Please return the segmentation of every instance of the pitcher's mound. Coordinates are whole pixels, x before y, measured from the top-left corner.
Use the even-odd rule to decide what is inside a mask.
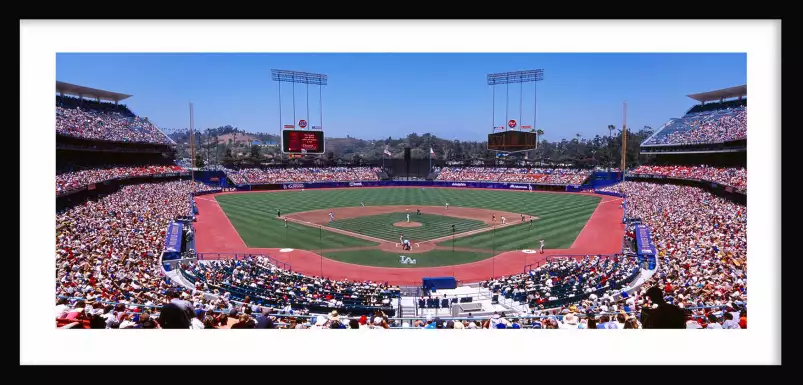
[[[422,225],[421,223],[417,222],[411,222],[401,221],[393,224],[393,226],[398,227],[404,227],[408,228],[413,227],[421,227]]]

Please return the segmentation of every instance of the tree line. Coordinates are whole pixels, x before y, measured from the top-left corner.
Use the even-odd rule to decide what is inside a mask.
[[[504,164],[518,164],[525,160],[542,164],[563,164],[578,167],[619,167],[621,162],[622,130],[613,125],[607,125],[608,135],[598,135],[588,138],[576,134],[570,139],[563,138],[559,141],[539,140],[536,150],[510,154],[504,157],[498,157],[496,152],[487,150],[487,141],[465,141],[440,138],[430,133],[419,134],[411,133],[405,137],[376,140],[359,139],[348,136],[344,138],[326,138],[326,153],[318,155],[308,155],[301,159],[290,159],[279,150],[279,136],[262,133],[249,133],[229,125],[220,127],[196,130],[195,146],[196,150],[196,165],[219,164],[228,167],[252,167],[265,164],[278,163],[329,165],[348,164],[381,164],[383,158],[402,159],[405,147],[411,148],[411,157],[419,159],[429,159],[431,149],[435,154],[433,158],[455,163],[469,164],[498,162]],[[651,127],[646,126],[636,131],[628,128],[627,136],[626,157],[627,167],[633,167],[648,162],[648,157],[640,154],[640,144],[654,132]],[[186,159],[190,158],[189,129],[165,130],[177,144],[176,157]],[[258,139],[261,143],[274,143],[274,145],[256,144],[240,139],[247,136]],[[219,140],[222,135],[228,135],[228,141]],[[539,137],[545,133],[539,129]],[[385,155],[386,149],[390,152],[390,156]]]

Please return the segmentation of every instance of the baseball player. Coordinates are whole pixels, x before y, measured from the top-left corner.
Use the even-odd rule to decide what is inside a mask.
[[[404,243],[404,239],[403,232],[400,236],[400,242],[398,243],[402,244]]]
[[[522,213],[521,215],[521,221],[522,223],[525,221],[525,217]]]
[[[505,223],[505,219],[506,220],[504,216],[501,216],[501,222],[504,226]]]
[[[540,240],[540,246],[539,250],[542,255],[544,252],[544,240]]]
[[[528,188],[530,192],[534,191],[532,189],[532,185],[530,184],[528,184]]]
[[[410,240],[406,239],[403,242],[403,250],[411,250],[411,245]]]
[[[410,221],[410,215],[408,212],[406,215],[407,222],[409,223]]]
[[[446,202],[445,207],[446,210],[448,210],[449,204],[450,203]]]
[[[329,215],[329,222],[335,221],[334,220],[334,216],[333,212],[330,212]]]
[[[529,219],[529,227],[531,228],[533,223],[533,219],[531,216]]]
[[[284,227],[287,227],[287,219],[285,216],[284,221]]]
[[[495,215],[492,215],[492,222],[495,222]]]
[[[421,215],[420,209],[417,209],[417,215]]]
[[[277,218],[280,217],[281,217],[280,210],[281,209],[277,209]]]
[[[361,206],[364,207],[365,207],[364,201],[361,201]]]

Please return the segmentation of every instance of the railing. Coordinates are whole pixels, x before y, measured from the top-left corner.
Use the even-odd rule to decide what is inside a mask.
[[[630,258],[635,258],[635,255],[631,255],[620,253],[614,254],[565,254],[553,255],[549,256],[543,261],[538,262],[526,265],[524,267],[523,273],[525,274],[532,270],[534,270],[546,263],[552,262],[553,260],[575,258],[583,258],[587,256],[595,256],[613,258],[611,257]]]
[[[248,257],[261,257],[266,259],[279,268],[287,271],[292,272],[291,264],[280,261],[266,254],[244,253],[216,252],[197,253],[198,260],[222,260],[229,259],[242,260]]]

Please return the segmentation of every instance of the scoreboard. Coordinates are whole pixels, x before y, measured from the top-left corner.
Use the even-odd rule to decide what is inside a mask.
[[[532,150],[536,148],[536,133],[534,132],[514,131],[510,130],[488,135],[488,150],[504,152],[515,152]]]
[[[324,132],[316,130],[311,131],[303,130],[282,130],[282,153],[299,154],[320,154],[324,153]]]

